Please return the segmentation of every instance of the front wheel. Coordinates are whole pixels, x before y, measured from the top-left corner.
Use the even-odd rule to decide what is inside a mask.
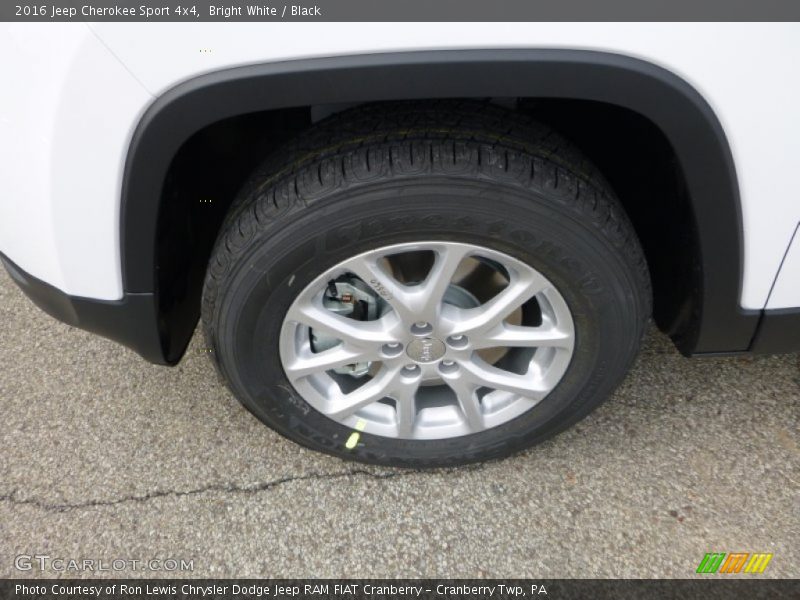
[[[406,105],[355,109],[324,122],[320,131],[349,132],[316,153],[305,150],[279,168],[271,161],[247,186],[216,247],[205,286],[203,314],[207,336],[219,369],[236,396],[260,419],[285,436],[313,449],[364,462],[421,467],[453,465],[503,456],[543,440],[581,419],[612,392],[635,356],[649,312],[649,281],[637,239],[607,185],[560,139],[560,156],[552,153],[553,133],[511,112],[493,107],[438,104],[432,110]],[[416,115],[415,127],[392,136],[392,130],[406,113]],[[441,126],[469,109],[470,126]],[[304,142],[306,148],[320,133],[312,131]]]

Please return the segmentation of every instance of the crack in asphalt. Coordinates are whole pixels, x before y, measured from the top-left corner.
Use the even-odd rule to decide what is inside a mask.
[[[282,485],[298,481],[346,479],[352,477],[363,477],[383,480],[422,474],[465,472],[471,472],[482,469],[481,465],[451,470],[439,470],[423,471],[419,470],[374,472],[363,469],[358,469],[336,472],[288,476],[252,485],[241,485],[233,483],[223,484],[211,484],[198,488],[186,490],[157,490],[140,495],[131,495],[109,500],[90,500],[74,503],[49,503],[33,498],[18,498],[16,489],[7,494],[0,495],[0,501],[17,506],[29,505],[50,512],[64,512],[88,508],[110,507],[131,502],[143,503],[157,498],[172,497],[176,498],[199,495],[210,492],[253,494],[267,491]]]

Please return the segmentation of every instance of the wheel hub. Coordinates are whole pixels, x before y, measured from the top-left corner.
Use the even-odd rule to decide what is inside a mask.
[[[427,337],[414,340],[407,345],[406,350],[406,354],[415,362],[424,364],[436,362],[442,358],[446,352],[446,345],[439,339],[432,337]]]

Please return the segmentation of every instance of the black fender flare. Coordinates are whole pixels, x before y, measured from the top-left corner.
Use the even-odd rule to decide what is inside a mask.
[[[604,102],[636,111],[656,125],[674,148],[684,175],[699,237],[702,288],[688,314],[690,325],[678,344],[685,354],[746,351],[750,346],[762,311],[743,310],[739,304],[743,273],[743,232],[737,176],[727,138],[712,108],[690,84],[670,71],[645,61],[607,52],[549,49],[424,51],[344,56],[287,61],[230,68],[201,75],[180,83],[156,99],[146,111],[135,129],[125,164],[121,195],[121,266],[125,294],[147,294],[157,298],[156,239],[163,184],[172,159],[189,136],[221,119],[257,111],[313,105],[408,99],[470,97],[526,97],[578,99]],[[162,348],[184,348],[189,339],[169,341],[168,324],[158,324]],[[174,350],[163,362],[176,362]]]

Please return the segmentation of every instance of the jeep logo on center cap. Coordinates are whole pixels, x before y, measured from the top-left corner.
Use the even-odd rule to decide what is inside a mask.
[[[446,349],[445,344],[439,339],[427,337],[415,340],[408,344],[406,351],[408,356],[416,362],[423,363],[429,363],[437,361],[444,356]]]

